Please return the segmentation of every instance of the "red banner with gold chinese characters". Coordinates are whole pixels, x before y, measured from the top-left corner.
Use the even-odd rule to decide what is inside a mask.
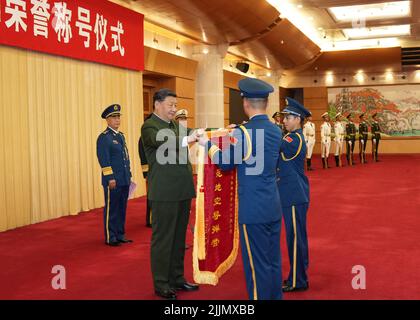
[[[140,71],[144,70],[144,15],[108,1],[89,0],[67,1],[35,0],[0,0],[0,44],[22,48],[82,60],[95,62]]]
[[[229,171],[222,171],[214,163],[213,165],[204,150],[205,149],[200,146],[198,167],[196,209],[196,216],[194,238],[193,258],[194,280],[196,283],[217,285],[220,277],[234,264],[237,256],[239,243],[238,214],[237,185],[237,178],[236,169]],[[227,129],[212,135],[212,141],[218,144],[220,149],[229,146],[230,141]]]

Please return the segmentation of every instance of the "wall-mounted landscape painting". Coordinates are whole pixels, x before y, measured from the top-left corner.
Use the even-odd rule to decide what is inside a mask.
[[[378,113],[377,119],[380,123],[381,131],[387,135],[392,136],[420,136],[420,85],[396,85],[393,86],[359,87],[337,88],[328,88],[328,96],[329,106],[332,113],[340,112],[346,116],[349,112],[354,113],[354,118],[356,122],[360,113],[366,113],[366,119],[371,122],[371,114]]]

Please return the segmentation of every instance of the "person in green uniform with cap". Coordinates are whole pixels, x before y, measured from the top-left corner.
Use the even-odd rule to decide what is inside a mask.
[[[147,177],[148,181],[148,198],[151,203],[151,209],[153,213],[152,224],[151,255],[151,268],[154,282],[155,294],[165,299],[176,300],[178,290],[189,291],[198,290],[198,285],[187,282],[184,275],[185,238],[190,215],[191,199],[196,197],[191,165],[188,158],[188,144],[198,141],[199,136],[197,132],[183,127],[174,121],[177,104],[177,95],[169,89],[160,89],[153,96],[154,111],[151,117],[145,121],[141,129],[141,135],[149,169]]]

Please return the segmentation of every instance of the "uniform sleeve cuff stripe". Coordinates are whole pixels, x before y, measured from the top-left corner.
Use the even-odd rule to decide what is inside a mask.
[[[213,157],[219,150],[220,152],[220,148],[216,147],[218,146],[212,145],[209,150],[209,152],[208,152],[211,159],[213,159]]]

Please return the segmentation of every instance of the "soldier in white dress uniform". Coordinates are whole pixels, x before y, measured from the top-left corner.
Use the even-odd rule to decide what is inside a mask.
[[[321,153],[323,165],[323,168],[326,169],[328,168],[328,158],[330,150],[331,142],[331,124],[328,122],[330,121],[328,113],[328,111],[321,115],[324,120],[323,124],[321,126]]]
[[[343,152],[343,148],[345,136],[345,127],[342,121],[342,117],[341,113],[337,113],[335,117],[334,131],[335,137],[334,136],[335,146],[335,157],[336,167],[341,167],[342,165],[341,156]]]
[[[306,156],[307,168],[309,171],[313,170],[311,166],[311,160],[316,138],[315,137],[315,125],[312,121],[312,116],[309,116],[303,128],[303,133],[304,137],[307,147],[307,152]]]

